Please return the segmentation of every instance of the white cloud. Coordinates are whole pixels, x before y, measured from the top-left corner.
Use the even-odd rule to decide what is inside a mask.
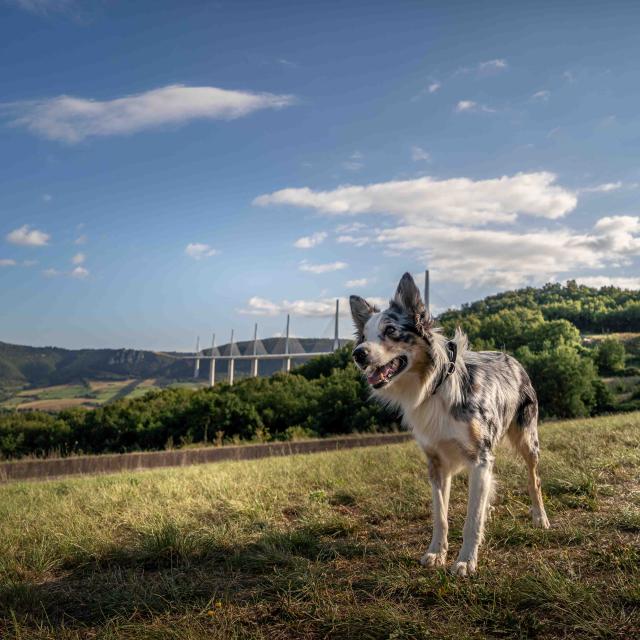
[[[314,191],[307,187],[284,189],[255,198],[253,204],[261,206],[284,204],[315,209],[327,215],[392,214],[408,222],[425,223],[438,220],[449,223],[480,224],[491,222],[513,222],[521,214],[554,219],[565,215],[576,207],[577,199],[574,193],[556,184],[556,176],[548,172],[523,173],[492,179],[475,181],[468,178],[455,178],[442,180],[426,177],[411,180],[376,183],[363,186],[342,186],[330,191]]]
[[[335,230],[338,233],[353,233],[364,229],[368,226],[359,222],[353,222],[351,223],[338,225]]]
[[[346,281],[345,286],[350,288],[363,287],[367,285],[368,283],[368,279],[366,278],[362,278],[358,279],[354,279]]]
[[[344,262],[338,261],[330,263],[318,264],[313,264],[304,260],[299,265],[299,269],[302,271],[308,272],[316,274],[321,274],[341,270],[347,268],[348,264]]]
[[[609,286],[618,287],[624,289],[640,289],[640,277],[610,276],[578,276],[574,278],[579,284],[583,284],[587,286],[598,288]]]
[[[455,111],[459,113],[466,112],[474,112],[495,113],[495,109],[486,106],[470,100],[462,100],[457,103],[455,107]]]
[[[186,255],[196,260],[199,260],[204,258],[213,256],[217,254],[217,250],[213,248],[209,245],[204,243],[190,243],[186,246],[185,251]]]
[[[37,246],[43,246],[47,245],[50,238],[49,234],[39,230],[33,229],[28,225],[23,225],[23,226],[10,232],[6,237],[7,241],[13,244],[36,247]]]
[[[75,239],[74,244],[79,245],[80,245],[86,244],[88,238],[85,234],[81,235]]]
[[[38,264],[38,261],[36,260],[23,260],[21,264],[26,267],[30,267],[34,266]]]
[[[430,161],[431,157],[429,153],[422,148],[418,146],[413,146],[411,152],[411,156],[413,161]]]
[[[0,267],[16,266],[16,261],[12,259],[0,259]]]
[[[476,102],[468,100],[462,100],[457,103],[456,107],[456,111],[460,112],[472,110],[476,108],[477,104]]]
[[[39,136],[68,143],[76,143],[88,137],[128,134],[160,126],[177,125],[196,119],[210,119],[229,120],[239,118],[261,109],[275,109],[292,105],[295,100],[292,96],[229,90],[209,86],[189,87],[182,85],[170,85],[142,93],[110,100],[100,101],[64,95],[39,101],[5,104],[5,110],[14,111],[19,114],[11,123],[17,126],[22,126]]]
[[[53,196],[50,194],[43,194],[42,199],[45,203],[51,202],[53,200]]]
[[[325,232],[315,232],[309,236],[305,236],[298,238],[294,243],[294,247],[302,249],[309,249],[314,247],[320,244],[327,238],[328,234]]]
[[[355,246],[360,247],[367,245],[371,242],[371,238],[367,235],[362,235],[356,236],[347,234],[345,235],[339,235],[336,239],[337,242],[341,244],[351,244]]]
[[[76,266],[70,273],[69,275],[74,278],[80,279],[84,279],[88,277],[89,275],[89,271],[85,268],[81,266]]]
[[[479,284],[506,287],[534,284],[566,277],[587,269],[608,269],[630,264],[640,253],[640,216],[610,216],[601,218],[590,231],[577,231],[557,225],[546,228],[486,228],[491,223],[514,223],[520,214],[557,221],[577,206],[577,194],[557,184],[555,174],[539,172],[478,181],[465,178],[442,180],[424,178],[359,186],[342,186],[332,191],[316,192],[308,188],[282,190],[256,198],[255,204],[266,205],[274,203],[313,208],[326,215],[372,214],[397,220],[395,226],[371,223],[351,230],[341,224],[338,242],[362,245],[369,243],[380,245],[385,254],[408,256],[429,265],[437,278],[470,286]]]
[[[50,277],[48,278],[55,277],[62,274],[57,270],[53,268],[49,268],[44,270],[42,272],[45,277]]]
[[[581,189],[581,191],[586,192],[597,192],[604,193],[620,189],[623,187],[623,183],[620,181],[610,183],[605,183],[591,187]]]
[[[540,90],[533,94],[532,97],[533,100],[546,101],[548,101],[550,97],[550,91],[546,90]]]
[[[441,87],[441,83],[437,81],[435,81],[428,85],[428,92],[432,94],[437,92]]]
[[[83,253],[78,253],[73,256],[72,260],[72,264],[76,265],[80,265],[84,263],[86,259],[86,255]]]
[[[508,62],[504,59],[495,59],[479,63],[478,68],[478,72],[486,72],[499,71],[504,70],[508,68]]]
[[[577,233],[567,229],[539,230],[528,232],[518,232],[447,226],[433,227],[412,225],[382,230],[375,240],[396,251],[412,252],[444,279],[460,282],[467,286],[475,284],[489,284],[508,287],[540,283],[583,268],[597,269],[629,263],[630,257],[640,254],[640,222],[640,218],[627,216],[601,218],[590,233]]]
[[[253,297],[248,300],[246,308],[238,310],[242,314],[261,316],[277,316],[289,313],[296,316],[315,317],[330,317],[334,315],[336,298],[324,298],[313,300],[302,300],[274,302],[270,300],[258,297]],[[349,317],[350,313],[349,302],[347,298],[338,298],[340,315]],[[367,298],[373,305],[386,306],[387,300],[380,298]]]

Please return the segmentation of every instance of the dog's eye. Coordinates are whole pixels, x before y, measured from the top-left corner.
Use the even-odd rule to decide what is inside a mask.
[[[397,331],[395,327],[391,325],[390,325],[385,328],[384,332],[384,336],[387,337],[393,337],[397,335]]]

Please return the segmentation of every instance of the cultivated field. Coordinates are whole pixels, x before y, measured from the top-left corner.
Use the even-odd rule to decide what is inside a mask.
[[[142,379],[126,379],[109,381],[91,380],[83,384],[70,384],[28,389],[18,391],[11,397],[0,404],[0,408],[27,410],[59,411],[68,408],[79,406],[94,408],[115,400],[126,398],[136,398],[145,395],[148,391],[169,386],[184,386],[192,389],[201,385],[196,382],[178,382],[170,380]]]
[[[430,523],[429,495],[423,458],[413,443],[377,448],[43,483],[0,486],[0,636],[4,638],[273,638],[634,638],[640,631],[640,413],[595,419],[541,425],[543,489],[553,529],[544,532],[530,527],[524,468],[503,451],[498,459],[499,490],[476,577],[456,580],[443,571],[429,572],[417,563],[425,547]],[[451,556],[459,549],[464,512],[465,478],[458,478],[452,491]]]

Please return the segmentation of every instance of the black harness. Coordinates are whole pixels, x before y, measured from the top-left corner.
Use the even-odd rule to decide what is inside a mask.
[[[456,367],[455,365],[457,357],[457,343],[453,341],[447,341],[446,348],[449,361],[447,368],[442,374],[439,379],[432,391],[433,395],[448,376],[452,375],[455,371]]]

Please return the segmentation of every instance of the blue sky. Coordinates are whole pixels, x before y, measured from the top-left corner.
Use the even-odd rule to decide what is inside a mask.
[[[0,84],[3,88],[0,107],[0,340],[25,344],[82,347],[191,348],[197,334],[207,343],[213,329],[224,342],[233,326],[239,338],[249,337],[257,320],[263,337],[283,331],[285,312],[293,312],[293,333],[309,337],[326,331],[333,299],[353,293],[387,299],[402,272],[431,268],[435,311],[506,288],[576,278],[588,283],[640,287],[639,153],[640,125],[640,5],[630,2],[537,3],[335,2],[98,2],[66,0],[5,0],[0,3]],[[350,321],[345,314],[341,333],[350,335]]]

